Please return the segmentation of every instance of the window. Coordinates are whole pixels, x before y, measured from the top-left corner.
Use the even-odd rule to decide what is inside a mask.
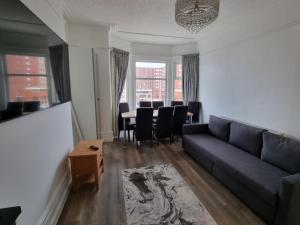
[[[182,101],[183,99],[183,90],[182,73],[182,64],[176,64],[175,78],[174,81],[174,100],[177,101]]]
[[[140,101],[165,101],[166,93],[166,63],[139,62],[136,62],[136,101],[137,105],[138,105]]]
[[[126,80],[124,86],[120,101],[122,103],[123,102],[127,102],[127,83]]]
[[[49,95],[48,80],[48,76],[46,72],[46,58],[42,56],[36,56],[14,55],[9,54],[5,55],[5,59],[8,79],[8,85],[9,91],[8,95],[9,97],[9,101],[40,101],[43,108],[49,106]]]

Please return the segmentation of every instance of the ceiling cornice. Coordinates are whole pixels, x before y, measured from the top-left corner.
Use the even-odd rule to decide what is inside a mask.
[[[122,31],[116,31],[119,33],[132,34],[136,35],[151,36],[160,37],[173,38],[180,39],[191,40],[195,40],[195,38],[183,37],[178,36],[166,35],[153,34],[149,33],[140,33],[136,32]]]

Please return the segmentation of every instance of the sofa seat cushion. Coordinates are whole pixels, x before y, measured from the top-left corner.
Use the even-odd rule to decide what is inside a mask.
[[[300,142],[275,134],[266,131],[263,135],[263,146],[261,158],[262,160],[272,164],[292,174],[300,173]]]
[[[198,146],[198,150],[206,157],[211,160],[214,164],[223,169],[235,179],[261,198],[267,203],[274,206],[277,200],[280,183],[281,178],[290,175],[290,174],[270,164],[265,162],[254,156],[236,147],[222,141],[210,135],[200,134],[195,134],[193,135],[185,135],[185,140]]]
[[[240,123],[236,122],[232,122],[231,124],[230,131],[229,143],[248,152],[249,153],[254,155],[260,158],[262,146],[262,135],[265,130],[263,129],[250,126]]]

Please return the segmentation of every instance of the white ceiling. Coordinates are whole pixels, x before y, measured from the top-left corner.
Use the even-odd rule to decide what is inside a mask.
[[[220,0],[220,13],[218,18],[214,23],[210,25],[197,35],[193,35],[175,23],[174,14],[176,0],[64,0],[64,12],[66,19],[70,22],[84,24],[91,24],[108,25],[112,27],[113,33],[120,37],[133,42],[155,43],[164,44],[179,44],[193,42],[205,37],[209,34],[216,33],[219,35],[232,29],[240,21],[247,21],[247,26],[257,15],[263,16],[265,8],[274,5],[288,1],[299,2],[299,0]],[[258,22],[253,20],[256,24]]]

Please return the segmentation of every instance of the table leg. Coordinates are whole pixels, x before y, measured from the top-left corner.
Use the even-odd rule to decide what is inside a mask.
[[[124,142],[126,142],[126,118],[123,118],[123,126],[124,138]]]
[[[192,118],[193,116],[190,116],[190,123],[192,124],[193,123],[193,119]]]

